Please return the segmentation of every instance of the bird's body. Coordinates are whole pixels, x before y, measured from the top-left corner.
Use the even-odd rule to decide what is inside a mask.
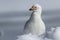
[[[37,10],[39,11],[33,11],[30,18],[26,23],[25,25],[24,32],[24,33],[28,34],[26,33],[31,33],[36,35],[40,35],[45,33],[45,25],[42,20],[41,15],[41,9]],[[37,6],[38,6],[38,5],[37,4]]]

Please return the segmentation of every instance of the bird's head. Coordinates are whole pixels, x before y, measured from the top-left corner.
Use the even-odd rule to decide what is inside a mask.
[[[32,11],[38,11],[42,10],[41,6],[38,4],[36,4],[32,6],[29,10]]]

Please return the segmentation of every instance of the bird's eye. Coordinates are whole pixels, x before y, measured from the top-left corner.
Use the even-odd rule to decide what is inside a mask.
[[[37,8],[36,6],[35,8]]]

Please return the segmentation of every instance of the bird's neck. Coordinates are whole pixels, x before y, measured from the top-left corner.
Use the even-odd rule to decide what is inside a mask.
[[[32,13],[33,15],[37,15],[41,16],[41,11],[33,11]]]
[[[33,20],[31,19],[36,20],[42,20],[41,17],[41,11],[36,11],[38,12],[32,12],[30,19]]]

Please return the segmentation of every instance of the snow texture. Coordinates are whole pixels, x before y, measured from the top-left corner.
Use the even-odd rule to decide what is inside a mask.
[[[40,36],[30,34],[26,34],[18,36],[17,39],[18,40],[60,40],[60,27],[55,27],[57,28],[51,28],[51,31],[47,31],[48,35],[46,36],[51,36],[51,38],[44,37],[44,38]]]

